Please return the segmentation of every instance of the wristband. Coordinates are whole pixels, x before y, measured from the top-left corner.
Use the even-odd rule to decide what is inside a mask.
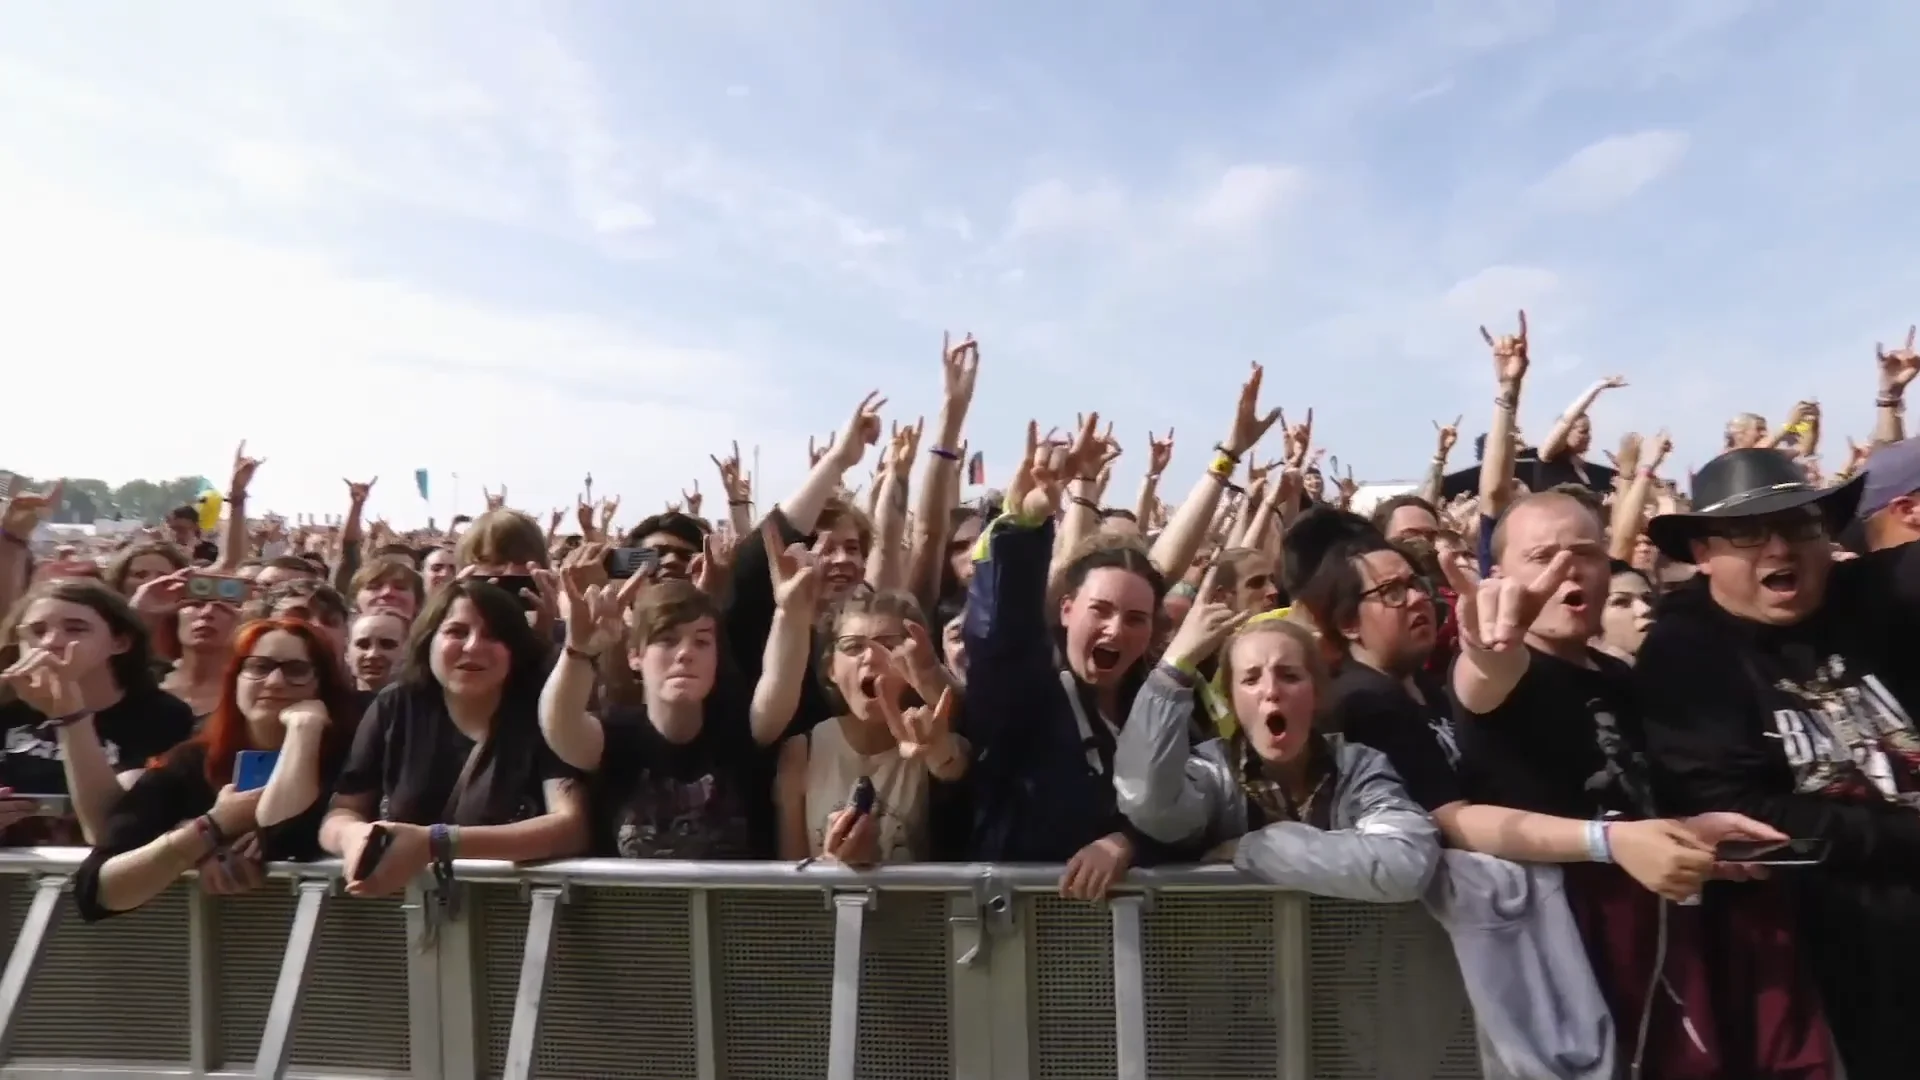
[[[1591,820],[1586,823],[1586,838],[1589,860],[1596,863],[1611,864],[1615,861],[1611,850],[1607,822],[1599,820]]]
[[[94,711],[89,709],[81,710],[55,718],[51,718],[38,725],[37,732],[43,732],[54,731],[71,726],[94,715]]]
[[[1169,661],[1162,659],[1160,666],[1170,677],[1183,686],[1191,686],[1198,673],[1189,663]]]
[[[443,884],[451,882],[453,878],[453,863],[456,840],[454,827],[437,822],[429,827],[429,848],[435,878]]]
[[[752,506],[753,499],[730,499],[728,505],[731,506]]]
[[[1513,411],[1516,407],[1516,399],[1514,395],[1503,394],[1495,397],[1493,401],[1497,409],[1504,411]]]
[[[936,447],[929,448],[929,453],[946,460],[957,462],[961,459],[958,452],[942,447]]]
[[[597,664],[599,654],[589,653],[567,644],[563,649],[564,656],[581,660],[590,665]]]
[[[1223,480],[1228,480],[1237,468],[1238,460],[1221,450],[1208,467],[1209,473]]]
[[[1080,506],[1098,513],[1100,509],[1099,505],[1093,500],[1083,496],[1070,496],[1070,502],[1074,505]]]
[[[224,845],[228,839],[216,820],[212,817],[210,813],[206,813],[195,819],[195,827],[209,841],[209,845],[212,850],[216,851]]]

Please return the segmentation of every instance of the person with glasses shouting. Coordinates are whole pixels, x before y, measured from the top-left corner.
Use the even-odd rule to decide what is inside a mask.
[[[1732,449],[1702,466],[1693,480],[1693,512],[1658,515],[1648,523],[1648,536],[1667,558],[1697,566],[1698,576],[1666,597],[1638,653],[1634,677],[1645,711],[1648,753],[1657,790],[1682,812],[1737,811],[1817,848],[1820,866],[1780,876],[1791,895],[1778,898],[1792,913],[1850,1077],[1910,1076],[1912,1055],[1902,1032],[1920,1001],[1911,973],[1920,963],[1920,738],[1913,721],[1920,689],[1920,545],[1897,546],[1836,563],[1829,538],[1854,517],[1872,473],[1833,488],[1814,484],[1794,461],[1773,449]]]
[[[201,887],[216,894],[258,887],[266,861],[317,858],[319,829],[333,782],[346,758],[355,720],[349,688],[327,638],[309,624],[296,620],[257,620],[238,630],[216,709],[193,737],[155,759],[115,806],[96,845],[74,877],[74,897],[83,920],[94,921],[141,907],[167,889],[183,872],[199,867]]]

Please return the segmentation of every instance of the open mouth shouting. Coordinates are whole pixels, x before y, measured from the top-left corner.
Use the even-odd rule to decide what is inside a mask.
[[[1103,644],[1094,644],[1089,651],[1089,666],[1096,679],[1110,675],[1118,671],[1121,663],[1121,654],[1119,649],[1111,645]]]
[[[1798,580],[1798,571],[1790,566],[1767,572],[1760,577],[1760,584],[1765,592],[1779,598],[1789,598],[1797,592]]]

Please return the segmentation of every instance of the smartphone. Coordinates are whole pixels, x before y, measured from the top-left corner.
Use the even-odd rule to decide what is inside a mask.
[[[252,583],[243,578],[195,570],[188,578],[187,591],[189,598],[196,601],[215,601],[237,606],[245,603],[251,597]]]
[[[849,802],[856,820],[872,812],[877,798],[876,788],[870,777],[862,776],[856,782],[850,794]]]
[[[365,880],[373,874],[392,842],[392,834],[384,827],[378,824],[371,826],[369,836],[353,869],[352,876],[354,880]]]
[[[12,792],[3,796],[7,800],[12,801],[31,802],[34,806],[33,816],[45,818],[60,818],[70,816],[72,812],[71,797],[65,794],[35,794]]]
[[[504,590],[517,601],[524,610],[532,610],[535,605],[533,598],[523,594],[523,589],[528,593],[537,593],[537,586],[532,575],[500,575],[484,579],[489,583]]]
[[[1806,838],[1781,841],[1725,841],[1716,846],[1715,861],[1786,867],[1821,865],[1827,856],[1828,842],[1823,839]]]
[[[636,576],[651,577],[657,572],[659,565],[659,552],[652,548],[633,548],[623,547],[612,549],[607,556],[606,566],[610,577],[616,579],[626,579]]]
[[[263,788],[267,783],[279,757],[279,751],[265,751],[249,750],[238,752],[235,759],[234,772],[234,787],[237,792],[248,792]]]

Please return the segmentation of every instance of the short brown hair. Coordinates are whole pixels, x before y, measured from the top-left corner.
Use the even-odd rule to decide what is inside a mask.
[[[350,583],[349,598],[357,598],[360,592],[368,588],[396,580],[405,583],[414,598],[416,607],[424,602],[425,596],[424,580],[417,570],[404,558],[395,556],[381,556],[367,562],[354,575]]]
[[[717,631],[721,617],[720,608],[710,596],[689,582],[678,580],[662,580],[648,586],[634,610],[630,641],[630,648],[639,649],[662,637],[670,630],[696,622],[703,618],[713,618]]]
[[[836,497],[828,500],[818,517],[816,529],[820,533],[830,532],[844,523],[852,524],[857,534],[859,546],[863,555],[871,555],[874,541],[874,527],[871,519],[865,511],[847,500]]]
[[[1490,540],[1489,551],[1495,563],[1503,558],[1510,521],[1523,508],[1570,504],[1593,514],[1604,536],[1606,529],[1604,517],[1596,512],[1589,502],[1573,494],[1555,489],[1533,493],[1523,496],[1511,503],[1499,517]]]
[[[473,565],[530,564],[544,568],[551,565],[544,532],[531,517],[518,511],[503,508],[488,511],[477,517],[459,539],[456,549],[456,565],[463,567]]]

